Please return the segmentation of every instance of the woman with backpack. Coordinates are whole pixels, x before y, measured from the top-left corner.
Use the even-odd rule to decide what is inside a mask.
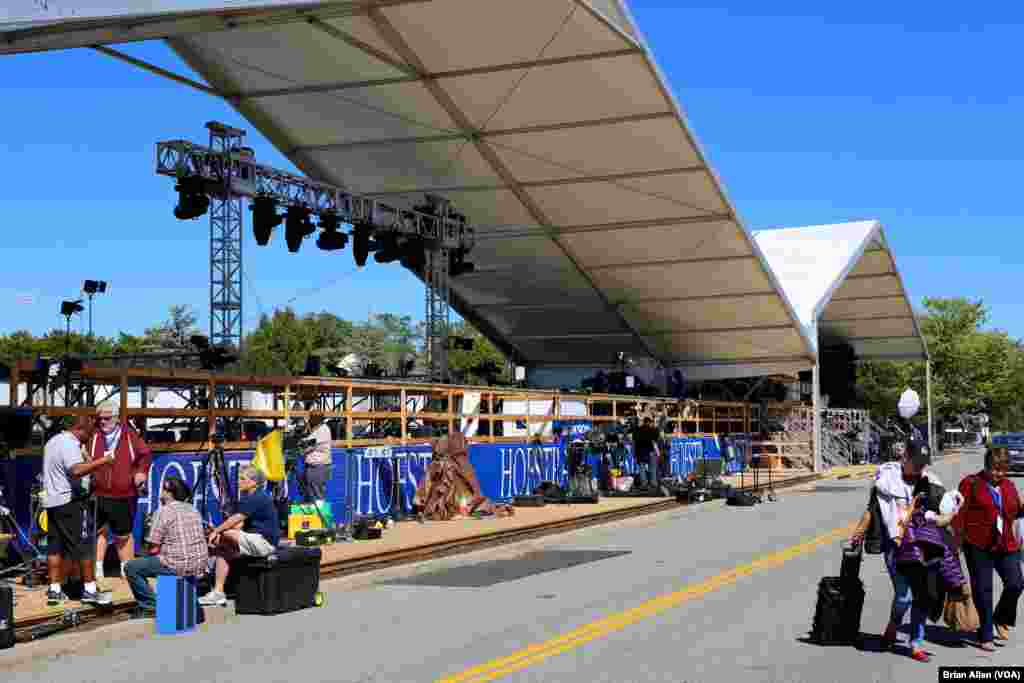
[[[924,648],[924,625],[933,606],[927,593],[927,572],[939,569],[937,565],[924,563],[923,558],[911,555],[903,541],[912,525],[921,521],[914,518],[921,504],[928,506],[921,517],[932,511],[926,521],[934,524],[937,519],[934,509],[945,493],[940,480],[927,468],[931,461],[927,446],[915,440],[907,442],[901,461],[884,463],[877,470],[868,505],[850,540],[852,544],[864,543],[865,551],[871,554],[882,554],[894,588],[894,596],[889,622],[882,637],[883,649],[890,650],[895,646],[899,627],[909,610],[911,627],[909,641],[911,657],[920,662],[930,662],[930,655]],[[943,525],[951,520],[941,519]]]
[[[1018,601],[1024,589],[1021,568],[1021,540],[1014,531],[1017,518],[1024,516],[1015,484],[1007,478],[1009,458],[1006,447],[991,447],[986,450],[983,471],[965,477],[958,486],[964,502],[953,524],[964,535],[963,547],[980,624],[978,635],[979,648],[987,652],[995,652],[994,639],[1005,641],[1009,639],[1009,628],[1015,626]],[[1003,583],[1003,590],[998,603],[993,610],[993,572],[998,573]]]

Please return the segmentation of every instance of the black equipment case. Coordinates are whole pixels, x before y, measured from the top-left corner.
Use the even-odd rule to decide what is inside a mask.
[[[865,594],[859,575],[862,558],[862,547],[858,545],[853,547],[844,547],[840,577],[824,577],[819,583],[810,639],[814,642],[825,645],[845,645],[854,644],[858,641]]]
[[[5,649],[13,647],[15,643],[14,608],[14,592],[12,587],[7,585],[0,585],[0,649]]]
[[[236,597],[235,606],[237,614],[278,614],[315,606],[319,590],[321,551],[320,547],[280,547],[271,555],[265,558],[242,558],[233,562],[231,572],[236,575]]]

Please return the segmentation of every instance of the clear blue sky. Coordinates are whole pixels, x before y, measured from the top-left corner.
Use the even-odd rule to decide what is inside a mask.
[[[724,2],[712,8],[678,7],[678,3],[634,0],[632,7],[693,127],[749,229],[879,218],[883,222],[912,298],[958,296],[981,298],[992,308],[992,325],[1024,338],[1024,302],[1019,294],[1022,260],[1020,186],[1024,179],[1024,83],[1019,75],[1023,11],[1010,3],[948,6],[871,2],[829,7],[822,18],[820,3],[786,2],[764,3]],[[98,334],[135,333],[162,319],[171,304],[191,303],[206,328],[208,292],[208,221],[179,222],[170,214],[176,198],[171,181],[153,174],[155,140],[182,137],[202,141],[204,121],[216,119],[245,127],[260,160],[288,168],[290,164],[222,102],[88,50],[0,58],[3,105],[0,110],[0,219],[5,229],[0,297],[0,333],[25,328],[37,334],[64,323],[58,312],[60,299],[77,297],[83,278],[108,279],[112,290],[96,301],[95,329]],[[299,312],[329,310],[345,318],[365,318],[370,309],[423,317],[423,287],[398,266],[371,263],[356,275],[350,252],[327,254],[307,244],[297,256],[282,248],[257,248],[247,228],[245,245],[247,330],[262,313],[289,302]],[[162,43],[121,46],[124,51],[183,73],[191,73]]]

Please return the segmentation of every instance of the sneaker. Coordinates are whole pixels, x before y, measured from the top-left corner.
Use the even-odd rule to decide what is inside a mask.
[[[910,657],[916,661],[924,663],[927,663],[931,661],[931,655],[923,649],[919,647],[912,647],[910,653]]]
[[[221,592],[211,590],[209,593],[199,598],[199,604],[203,606],[216,606],[223,607],[227,605],[227,600],[225,594]]]
[[[57,590],[47,589],[47,606],[54,607],[63,605],[67,598],[67,597],[62,590]]]
[[[84,604],[93,604],[103,606],[112,604],[112,596],[110,592],[100,591],[90,591],[83,589],[82,597],[80,601]]]
[[[996,640],[1000,640],[1005,641],[1009,639],[1010,633],[1009,629],[1006,625],[996,624],[995,623],[994,628]]]

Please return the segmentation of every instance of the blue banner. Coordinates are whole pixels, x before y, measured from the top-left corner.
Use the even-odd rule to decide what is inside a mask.
[[[431,457],[430,446],[393,447],[390,457],[367,457],[367,448],[333,448],[333,466],[326,497],[337,522],[349,522],[354,515],[383,515],[390,511],[393,497],[394,467],[396,461],[402,509],[410,512],[418,481],[422,480]],[[563,421],[563,438],[559,441],[540,444],[513,443],[471,445],[469,454],[484,495],[495,501],[507,501],[518,495],[529,495],[545,480],[564,486],[567,482],[566,449],[568,443],[583,436],[591,428],[588,420]],[[159,508],[159,492],[166,476],[178,476],[192,489],[202,479],[205,457],[204,453],[155,453],[149,476],[148,495],[139,499],[135,530],[137,541],[141,541],[143,515]],[[13,477],[14,485],[7,488],[7,498],[18,520],[27,531],[30,527],[30,488],[41,467],[42,457],[17,457],[8,470],[8,482]],[[715,437],[681,437],[669,439],[669,468],[672,476],[685,476],[694,470],[699,459],[721,459],[720,447]],[[205,500],[212,523],[220,523],[223,503],[213,485],[212,476],[207,476],[206,486],[196,492],[194,503],[200,510]],[[237,470],[251,461],[254,451],[234,451],[224,453],[230,496],[237,496]],[[619,447],[616,457],[627,475],[640,473],[630,445]],[[303,467],[300,463],[289,475],[284,487],[288,501],[300,501],[301,497],[298,481]],[[585,456],[597,478],[603,477],[605,468],[601,451],[588,450]],[[739,471],[740,461],[728,461],[727,472]],[[737,443],[734,450],[738,452],[743,446]]]

